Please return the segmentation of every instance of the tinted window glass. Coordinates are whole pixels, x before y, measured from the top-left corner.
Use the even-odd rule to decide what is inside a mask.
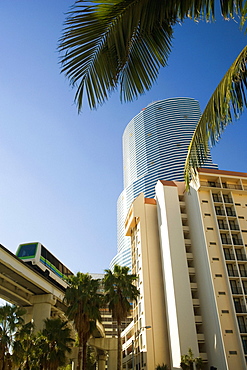
[[[37,243],[33,243],[33,244],[22,245],[19,250],[17,256],[21,258],[27,258],[34,257],[36,253],[37,245]]]

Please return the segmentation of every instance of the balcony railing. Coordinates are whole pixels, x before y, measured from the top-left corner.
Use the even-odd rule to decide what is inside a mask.
[[[222,183],[222,187],[224,188],[233,189],[242,190],[242,186],[240,184],[236,184]]]

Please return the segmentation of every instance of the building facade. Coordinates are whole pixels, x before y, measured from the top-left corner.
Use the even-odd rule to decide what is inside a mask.
[[[123,336],[124,367],[139,370],[153,370],[159,364],[167,364],[171,370],[180,369],[181,356],[187,354],[190,347],[197,361],[204,361],[204,369],[239,370],[246,369],[247,347],[247,174],[209,169],[201,169],[195,182],[191,183],[190,192],[185,192],[185,184],[181,181],[158,181],[155,189],[156,195],[155,199],[146,199],[142,193],[132,204],[125,222],[126,233],[131,241],[133,265],[133,270],[138,276],[138,285],[141,294],[134,308],[133,324],[131,330],[126,329]],[[151,326],[150,330],[145,329]]]
[[[118,198],[117,209],[117,224],[118,252],[111,262],[110,268],[117,264],[131,267],[131,260],[130,241],[125,237],[124,223],[129,208],[134,199],[142,192],[148,198],[155,198],[155,185],[159,179],[163,179],[173,181],[183,181],[184,163],[186,158],[188,146],[197,123],[200,117],[200,109],[198,101],[191,98],[175,98],[157,101],[152,103],[145,108],[130,121],[125,130],[123,136],[123,161],[124,189]],[[205,166],[211,168],[217,168],[212,162],[210,156]]]

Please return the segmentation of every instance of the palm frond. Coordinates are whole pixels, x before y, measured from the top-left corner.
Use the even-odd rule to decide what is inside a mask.
[[[228,124],[232,122],[233,118],[238,119],[243,111],[247,104],[246,96],[247,82],[247,45],[241,52],[223,78],[210,99],[198,123],[189,146],[187,158],[185,164],[185,170],[184,175],[187,188],[188,188],[190,180],[196,176],[198,168],[205,163],[210,147],[214,146],[219,140],[224,130]]]
[[[151,88],[158,75],[160,67],[166,65],[170,51],[174,25],[186,18],[213,20],[215,0],[110,0],[106,2],[98,0],[94,0],[85,3],[84,0],[77,0],[68,15],[62,37],[59,44],[59,49],[63,54],[61,60],[62,72],[66,74],[72,85],[77,87],[75,99],[79,112],[82,108],[84,94],[86,93],[90,108],[95,108],[106,101],[112,92],[120,86],[120,99],[124,101],[131,101]],[[232,18],[236,14],[242,16],[245,8],[242,0],[221,0],[222,15],[226,18]]]

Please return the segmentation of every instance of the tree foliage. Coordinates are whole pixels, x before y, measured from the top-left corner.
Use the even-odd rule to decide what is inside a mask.
[[[220,138],[227,125],[233,121],[233,118],[238,119],[242,113],[247,104],[246,94],[247,82],[247,45],[241,52],[223,78],[210,99],[198,123],[189,146],[185,167],[185,177],[187,188],[189,185],[190,180],[196,176],[197,170],[205,161],[209,152],[209,148],[214,145]]]
[[[121,356],[122,352],[121,337],[121,324],[127,317],[132,307],[132,302],[137,300],[139,294],[139,290],[137,288],[134,283],[137,278],[137,276],[133,274],[129,274],[129,268],[116,265],[115,264],[113,272],[109,269],[105,270],[104,284],[105,294],[105,300],[108,305],[112,313],[113,318],[117,321],[118,345],[118,349],[117,370],[121,370]]]
[[[215,9],[216,1],[212,0],[114,0],[107,1],[93,0],[88,2],[77,0],[68,15],[59,45],[59,49],[62,54],[61,60],[62,72],[66,74],[72,85],[77,87],[75,98],[79,112],[82,108],[83,98],[85,92],[91,108],[95,108],[106,101],[109,97],[111,92],[119,88],[121,101],[131,101],[151,88],[158,75],[160,67],[165,66],[171,50],[174,25],[188,18],[198,20],[203,19],[209,21],[215,19]],[[245,20],[246,8],[246,1],[238,0],[220,0],[221,15],[226,19],[233,18],[239,16],[243,24]]]
[[[86,364],[86,354],[87,342],[94,329],[95,329],[97,320],[101,320],[100,310],[99,310],[102,303],[102,297],[99,291],[99,280],[93,279],[89,274],[85,274],[78,272],[76,276],[71,276],[67,279],[70,286],[66,289],[64,300],[67,306],[67,312],[66,312],[68,319],[73,321],[78,334],[79,347],[78,356],[78,369],[82,369],[85,370]]]
[[[13,345],[16,332],[23,325],[24,321],[22,317],[25,312],[23,308],[6,304],[6,305],[0,307],[0,370],[4,370],[6,364],[10,362],[10,350]]]

